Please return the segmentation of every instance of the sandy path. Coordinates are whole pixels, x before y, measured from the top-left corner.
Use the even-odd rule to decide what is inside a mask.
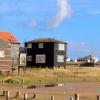
[[[96,95],[99,94],[100,94],[100,82],[90,82],[88,83],[69,83],[63,86],[59,87],[47,87],[49,88],[42,87],[44,88],[29,89],[22,88],[22,86],[18,85],[0,85],[0,94],[2,94],[2,91],[5,90],[9,90],[10,92],[10,96],[13,97],[18,89],[21,93],[21,98],[23,97],[23,93],[26,92],[28,93],[29,97],[32,97],[34,93],[37,93],[38,97],[38,99],[36,100],[50,100],[50,98],[53,94],[55,96],[55,100],[70,100],[68,99],[70,95],[72,95],[76,93],[79,93],[80,95],[80,100],[96,100]],[[0,96],[0,100],[6,100],[1,97],[3,96]],[[16,100],[14,99],[13,99],[11,100]],[[18,98],[17,100],[19,100]]]

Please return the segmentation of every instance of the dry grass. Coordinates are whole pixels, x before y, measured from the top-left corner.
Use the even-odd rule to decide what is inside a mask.
[[[67,67],[66,69],[62,68],[48,69],[49,68],[40,69],[32,68],[34,69],[28,68],[25,74],[24,75],[23,70],[18,77],[17,73],[16,71],[12,77],[12,75],[8,76],[3,76],[1,75],[0,77],[1,79],[5,79],[7,83],[23,83],[23,81],[24,79],[24,83],[30,83],[39,84],[43,83],[41,84],[48,83],[60,83],[75,82],[99,82],[100,80],[100,70],[99,68],[83,67],[79,68],[77,67]]]

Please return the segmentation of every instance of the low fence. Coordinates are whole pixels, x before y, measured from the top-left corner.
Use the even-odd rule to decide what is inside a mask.
[[[39,98],[39,95],[36,94],[36,93],[33,93],[31,97],[30,96],[28,96],[28,93],[26,92],[22,95],[20,91],[17,91],[13,97],[11,96],[11,93],[9,91],[2,91],[2,93],[0,94],[0,98],[3,98],[2,100],[42,100],[37,98]],[[67,98],[66,100],[82,100],[80,99],[80,95],[79,94],[73,94],[73,96],[69,96],[69,98]],[[57,100],[57,99],[55,99],[55,96],[50,96],[48,100]],[[100,96],[98,95],[96,96],[96,100],[100,100]],[[1,100],[1,99],[0,99]],[[65,99],[64,100],[65,100]]]

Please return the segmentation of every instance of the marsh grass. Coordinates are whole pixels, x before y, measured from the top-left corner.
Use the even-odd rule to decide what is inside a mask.
[[[93,68],[89,67],[67,67],[66,69],[62,68],[57,68],[53,69],[45,68],[41,69],[43,68],[36,69],[38,68],[28,68],[25,74],[24,75],[22,71],[18,77],[17,72],[14,73],[14,75],[6,76],[0,75],[0,78],[1,80],[4,79],[6,83],[19,83],[19,84],[23,83],[27,84],[26,83],[43,84],[58,83],[76,82],[99,82],[100,80],[100,70],[99,68],[91,67]]]

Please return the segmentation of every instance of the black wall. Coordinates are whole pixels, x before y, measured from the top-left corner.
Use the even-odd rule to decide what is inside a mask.
[[[43,48],[38,48],[38,44],[40,43],[32,43],[32,48],[27,48],[27,55],[32,55],[32,61],[27,61],[27,66],[35,66],[39,67],[42,66],[40,67],[44,66],[42,67],[49,66],[53,66],[54,64],[54,59],[53,54],[54,56],[54,49],[53,51],[54,47],[54,43],[50,43],[52,42],[48,43],[44,43],[43,42],[44,46]],[[40,63],[39,64],[37,63],[36,62],[36,54],[45,54],[46,56],[46,63],[42,63],[44,64]]]
[[[35,43],[32,43],[32,48],[27,48],[27,56],[30,55],[32,56],[32,61],[27,61],[27,66],[29,66],[34,67],[34,66],[38,67],[42,66],[40,67],[46,67],[46,66],[50,67],[57,66],[65,66],[66,65],[66,48],[67,44],[65,42],[65,50],[60,51],[59,49],[58,51],[58,48],[59,42],[46,42],[42,44],[44,44],[44,48],[38,48],[38,43],[39,45],[38,41],[37,43],[33,42]],[[46,63],[42,63],[44,64],[40,63],[36,63],[36,54],[45,54],[46,56]],[[65,57],[64,61],[65,60],[64,62],[57,62],[57,55],[64,55]],[[25,43],[25,47],[27,47],[27,43]]]
[[[54,65],[57,66],[65,66],[66,64],[66,53],[67,47],[66,49],[67,44],[65,42],[65,50],[58,50],[59,43],[55,43],[54,46]],[[64,57],[64,62],[57,62],[57,55],[63,55]]]

